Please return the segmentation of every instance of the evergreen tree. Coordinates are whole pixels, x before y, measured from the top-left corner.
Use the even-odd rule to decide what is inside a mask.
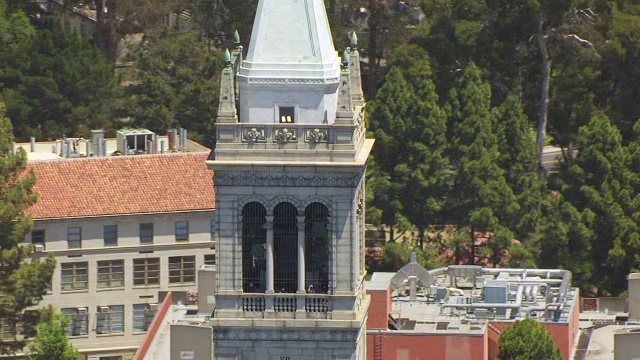
[[[29,360],[76,360],[80,354],[69,341],[67,337],[67,328],[71,320],[65,315],[57,311],[46,320],[37,325],[37,334],[29,346]]]
[[[406,80],[399,68],[395,67],[388,73],[387,81],[376,97],[370,115],[370,127],[379,142],[374,149],[377,170],[373,182],[377,187],[373,204],[382,210],[383,218],[388,225],[396,225],[401,218],[418,228],[420,247],[424,248],[426,226],[437,222],[435,218],[440,210],[449,184],[449,176],[448,161],[445,155],[446,143],[446,115],[438,104],[438,99],[433,83],[424,76],[412,79],[413,85]]]
[[[145,39],[134,53],[137,82],[127,87],[123,116],[132,117],[135,124],[158,133],[165,133],[168,129],[179,126],[190,130],[190,137],[206,145],[212,146],[214,135],[213,125],[215,119],[218,101],[219,74],[223,64],[220,57],[208,52],[204,43],[199,40],[191,33],[181,33],[168,28],[146,35]]]
[[[0,97],[6,103],[7,113],[14,122],[16,135],[19,140],[26,141],[31,136],[41,139],[58,139],[64,134],[69,135],[88,136],[91,129],[99,128],[112,129],[114,117],[113,105],[117,98],[118,89],[112,66],[106,63],[101,53],[85,38],[76,33],[66,32],[54,21],[48,21],[42,29],[35,30],[24,16],[14,14],[11,18],[24,19],[15,22],[14,31],[10,36],[0,40],[7,52],[0,52],[0,81],[3,85]]]
[[[491,90],[488,84],[481,79],[479,70],[472,62],[465,70],[456,87],[452,88],[448,103],[452,166],[455,170],[455,177],[447,211],[449,218],[454,220],[457,224],[459,231],[468,231],[471,238],[471,249],[470,260],[472,264],[475,260],[475,235],[477,231],[486,232],[501,232],[502,246],[508,246],[504,239],[510,237],[504,228],[510,215],[520,210],[512,190],[505,179],[504,172],[499,165],[500,156],[498,146],[498,139],[492,123],[490,107]]]
[[[27,165],[27,154],[21,149],[13,155],[13,139],[11,121],[5,117],[4,106],[0,102],[0,316],[1,326],[9,328],[7,332],[21,328],[21,335],[30,336],[34,327],[24,310],[31,306],[36,305],[49,287],[55,264],[53,258],[49,257],[44,261],[29,261],[34,248],[29,245],[20,245],[28,235],[32,224],[31,218],[25,213],[26,209],[36,201],[37,195],[32,190],[35,180],[34,172],[25,170]],[[12,340],[0,339],[0,354],[10,353],[24,347],[22,336]]]
[[[552,341],[549,331],[532,319],[517,320],[514,325],[504,330],[500,336],[498,343],[499,352],[498,360],[561,360],[562,356],[559,350]]]
[[[640,251],[640,239],[637,215],[640,208],[640,198],[638,194],[638,174],[632,171],[632,160],[629,153],[629,149],[622,144],[622,138],[619,131],[606,116],[597,115],[587,125],[580,128],[577,138],[577,143],[580,150],[574,161],[568,162],[561,172],[562,185],[561,191],[566,200],[581,213],[586,225],[594,234],[591,243],[591,254],[590,261],[595,268],[589,284],[582,284],[583,287],[595,286],[600,294],[612,293],[617,294],[626,288],[626,276],[630,270],[637,268],[639,264],[635,255]]]
[[[513,230],[518,240],[525,240],[535,230],[539,216],[540,201],[543,185],[542,181],[536,174],[537,166],[536,159],[535,132],[530,126],[529,120],[524,113],[519,99],[514,95],[509,95],[501,105],[492,110],[493,124],[497,137],[497,142],[499,154],[498,163],[504,172],[505,178],[520,207],[519,211],[509,214],[506,220],[509,228]]]

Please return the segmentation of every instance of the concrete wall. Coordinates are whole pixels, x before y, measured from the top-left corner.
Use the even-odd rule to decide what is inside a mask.
[[[635,360],[640,358],[640,331],[629,331],[624,330],[614,333],[614,356],[615,360]]]
[[[213,360],[213,351],[212,347],[213,343],[213,333],[212,328],[208,327],[187,325],[175,324],[171,325],[170,336],[170,359],[183,360],[183,359],[194,360]]]
[[[628,276],[628,300],[629,320],[640,320],[640,273],[633,273]]]
[[[356,349],[356,343],[352,342],[329,341],[217,341],[214,351],[216,360],[279,360],[283,359],[290,360],[362,360],[364,354],[357,354]]]
[[[412,333],[388,331],[389,332],[367,333],[367,359],[401,360],[426,360],[430,359],[447,360],[487,360],[488,342],[487,333],[479,336],[465,335],[439,335],[419,333]]]
[[[44,229],[46,238],[46,251],[34,254],[36,258],[53,254],[57,263],[53,276],[51,292],[40,302],[39,306],[52,305],[57,308],[88,308],[88,334],[70,337],[73,344],[82,352],[88,354],[96,352],[100,355],[115,352],[108,349],[119,349],[116,355],[133,354],[146,333],[133,332],[133,304],[158,304],[158,291],[197,292],[197,283],[169,284],[169,256],[195,256],[196,271],[204,262],[204,255],[215,254],[215,245],[210,232],[214,211],[203,212],[126,216],[39,221],[35,222],[34,229]],[[124,333],[114,334],[96,334],[97,312],[99,306],[124,305]],[[88,290],[61,291],[61,263],[88,262]],[[106,260],[124,260],[124,287],[101,289],[97,289],[97,261]],[[133,260],[140,258],[160,258],[160,281],[159,285],[143,286],[133,286]],[[67,230],[69,226],[82,226],[82,249],[67,249]],[[150,245],[139,245],[139,223],[154,222],[154,243]],[[118,224],[118,246],[104,247],[103,226]],[[175,221],[189,221],[189,241],[176,243],[174,231]]]

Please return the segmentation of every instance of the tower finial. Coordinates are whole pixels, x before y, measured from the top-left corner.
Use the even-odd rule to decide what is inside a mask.
[[[228,49],[225,49],[224,58],[226,68],[231,66],[231,55]]]
[[[349,48],[346,48],[343,53],[342,58],[342,67],[346,69],[347,67],[348,69],[349,61]]]
[[[234,38],[234,43],[233,43],[235,48],[236,48],[240,47],[241,43],[240,40],[240,36],[237,30],[236,29],[233,36]]]
[[[351,47],[354,51],[357,50],[357,46],[358,40],[357,35],[355,31],[353,31],[351,37]]]

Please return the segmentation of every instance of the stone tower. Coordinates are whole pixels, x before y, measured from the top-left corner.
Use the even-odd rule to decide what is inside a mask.
[[[369,300],[364,291],[364,185],[365,163],[374,142],[365,136],[357,38],[352,34],[351,47],[340,57],[334,48],[323,0],[260,0],[246,60],[237,35],[234,51],[225,53],[226,66],[222,73],[220,103],[216,125],[217,143],[208,167],[213,170],[216,191],[218,268],[215,298],[216,306],[210,321],[214,329],[214,351],[216,359],[366,359],[365,325]]]

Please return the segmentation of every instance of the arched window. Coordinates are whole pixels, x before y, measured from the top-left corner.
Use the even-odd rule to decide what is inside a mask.
[[[329,237],[328,210],[323,204],[317,203],[311,203],[305,210],[305,254],[306,276],[306,284],[307,290],[312,285],[315,292],[320,293],[327,293],[329,289],[329,277],[328,273],[329,263]]]
[[[262,205],[256,202],[252,202],[245,205],[242,212],[243,218],[242,234],[243,238],[243,262],[242,266],[243,272],[243,291],[249,293],[264,292],[266,288],[266,260],[265,256],[266,246],[266,231],[265,227],[266,219],[266,210]]]
[[[280,203],[274,209],[274,289],[276,292],[295,293],[297,289],[297,277],[298,271],[297,266],[298,262],[297,255],[297,240],[298,236],[297,221],[297,209],[291,203]]]

